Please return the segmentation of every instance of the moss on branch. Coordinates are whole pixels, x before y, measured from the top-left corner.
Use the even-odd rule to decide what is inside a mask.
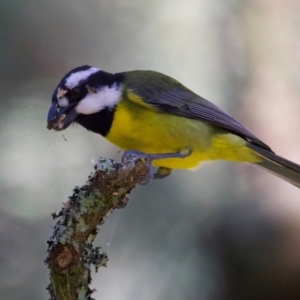
[[[53,214],[53,218],[57,220],[51,236],[48,241],[48,255],[45,261],[48,266],[50,273],[50,282],[48,289],[50,294],[51,300],[71,300],[75,299],[80,300],[93,300],[91,296],[93,292],[89,286],[91,282],[91,265],[94,265],[97,271],[99,267],[106,266],[108,259],[107,255],[101,252],[99,247],[93,247],[93,242],[97,234],[100,225],[104,223],[105,218],[115,209],[124,206],[128,200],[131,191],[139,181],[147,175],[147,165],[140,161],[133,162],[131,167],[125,166],[117,163],[109,159],[101,158],[95,168],[95,172],[89,176],[86,184],[81,187],[75,187],[72,195],[61,210],[57,213]]]

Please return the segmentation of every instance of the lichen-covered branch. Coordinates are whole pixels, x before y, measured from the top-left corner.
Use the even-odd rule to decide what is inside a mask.
[[[91,282],[91,265],[95,266],[96,270],[101,266],[106,266],[108,259],[106,254],[100,252],[100,248],[92,245],[98,231],[99,225],[103,224],[106,217],[112,210],[125,205],[131,191],[140,180],[147,175],[147,165],[140,161],[132,163],[132,167],[125,166],[117,163],[112,160],[103,158],[99,160],[95,173],[90,175],[86,184],[81,187],[75,187],[72,195],[64,205],[60,212],[52,215],[57,221],[52,234],[48,242],[48,255],[45,261],[48,266],[50,273],[50,282],[48,289],[50,294],[51,300],[74,300],[92,300],[92,291],[89,286]]]

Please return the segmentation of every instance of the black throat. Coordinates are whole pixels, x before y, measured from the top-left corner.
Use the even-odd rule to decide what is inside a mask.
[[[100,134],[105,137],[109,132],[113,122],[115,111],[115,107],[111,108],[106,108],[99,112],[94,114],[86,115],[80,115],[76,118],[75,122],[78,123],[87,129],[87,130]]]
[[[100,134],[105,137],[109,132],[113,122],[116,106],[115,107],[105,108],[99,112],[92,114],[86,115],[80,114],[75,120],[76,123],[78,123],[90,131]],[[114,74],[103,71],[100,71],[91,75],[87,83],[92,87],[104,86],[111,87],[115,85],[120,87],[124,79],[124,73],[118,73]],[[86,84],[84,82],[84,87]]]

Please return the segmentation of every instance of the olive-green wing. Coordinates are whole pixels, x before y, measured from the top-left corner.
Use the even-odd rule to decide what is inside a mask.
[[[271,149],[237,121],[212,103],[205,99],[197,95],[191,91],[174,79],[168,76],[152,71],[134,71],[126,73],[127,79],[127,88],[140,97],[145,103],[154,107],[159,111],[164,113],[176,115],[187,118],[203,120],[221,128],[225,129],[242,137],[250,142],[270,151]]]

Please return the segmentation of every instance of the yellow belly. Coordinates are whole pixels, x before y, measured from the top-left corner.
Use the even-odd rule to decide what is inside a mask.
[[[184,169],[191,169],[196,167],[203,161],[220,159],[225,160],[243,162],[250,162],[259,161],[259,158],[246,146],[246,142],[241,138],[232,134],[219,133],[215,127],[205,122],[172,115],[159,113],[137,105],[129,101],[123,100],[118,106],[114,118],[113,124],[106,138],[114,144],[125,150],[136,150],[142,152],[151,154],[170,153],[179,152],[187,148],[191,150],[192,154],[186,158],[174,158],[154,160],[152,164],[158,167],[165,167],[173,169],[179,168]]]

